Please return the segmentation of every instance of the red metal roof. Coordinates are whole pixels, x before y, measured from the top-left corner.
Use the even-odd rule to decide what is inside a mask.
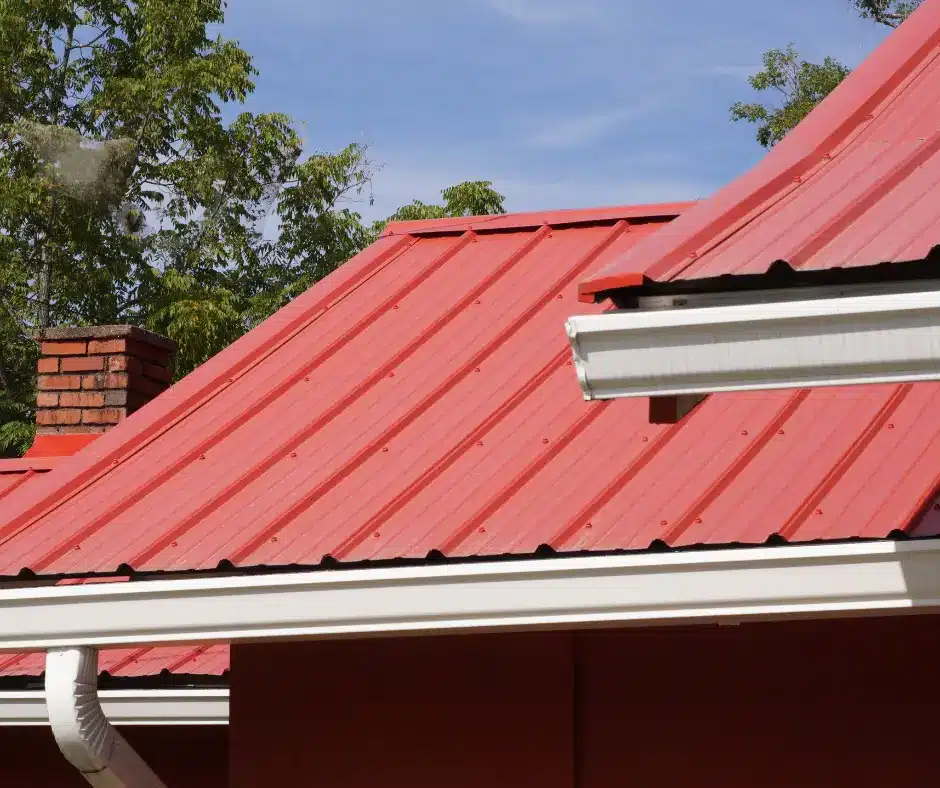
[[[0,519],[6,506],[3,501],[17,489],[38,479],[61,464],[65,458],[72,456],[99,437],[100,433],[87,434],[37,435],[31,447],[22,459],[0,459]]]
[[[115,649],[102,651],[99,658],[99,671],[116,678],[147,678],[157,676],[162,673],[208,677],[223,676],[229,669],[229,647],[225,645],[194,647],[149,647],[133,649]],[[37,677],[45,672],[45,655],[41,653],[0,655],[0,677]]]
[[[78,433],[74,434],[36,434],[33,444],[26,453],[26,458],[44,458],[72,456],[99,437],[101,433]]]
[[[585,277],[580,288],[582,300],[591,300],[609,290],[640,285],[646,280],[662,281],[706,278],[730,274],[762,274],[777,260],[787,261],[794,269],[815,270],[923,260],[940,239],[940,99],[940,0],[928,0],[755,168],[685,214],[662,233],[620,255],[612,264]]]
[[[0,575],[113,572],[123,566],[148,571],[320,563],[327,556],[340,561],[426,557],[432,550],[449,557],[532,553],[545,544],[562,551],[646,548],[659,539],[675,546],[762,542],[775,533],[791,540],[884,537],[895,529],[934,534],[940,526],[931,509],[924,524],[914,525],[940,483],[940,383],[714,395],[676,425],[650,425],[646,400],[584,403],[572,372],[563,321],[575,308],[577,282],[659,229],[661,208],[584,213],[577,223],[554,227],[555,213],[514,229],[511,217],[474,231],[440,222],[394,227],[369,249],[71,460],[56,472],[8,495],[0,522]]]
[[[48,473],[56,465],[56,460],[47,458],[31,458],[29,459],[0,459],[0,512],[3,512],[4,499],[11,495],[15,490],[39,479],[41,475]]]
[[[176,675],[221,676],[229,670],[229,650],[226,644],[208,647],[171,647],[106,650],[100,654],[100,671],[116,678],[132,678],[153,677],[165,672]],[[54,470],[62,462],[62,458],[92,442],[85,436],[50,436],[37,436],[37,441],[24,459],[0,459],[0,512],[4,511],[4,498],[14,490],[38,479],[42,475]],[[45,655],[41,653],[0,655],[0,677],[37,677],[44,672]],[[100,436],[92,435],[91,440]]]

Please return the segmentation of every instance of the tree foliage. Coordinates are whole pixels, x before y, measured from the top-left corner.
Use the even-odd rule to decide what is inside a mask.
[[[848,68],[829,56],[820,65],[803,60],[792,43],[784,49],[772,49],[762,55],[763,69],[748,79],[749,86],[757,93],[770,93],[778,100],[767,102],[736,102],[730,109],[732,120],[750,122],[757,126],[756,139],[765,148],[772,147],[809,114],[814,107],[834,90],[850,72]],[[861,17],[895,28],[920,6],[923,0],[848,0]]]
[[[505,213],[504,205],[505,197],[494,190],[492,181],[467,181],[445,189],[441,193],[444,204],[426,204],[418,199],[400,208],[389,218],[373,225],[374,234],[380,233],[390,221],[404,221],[491,215]]]
[[[295,123],[282,113],[250,113],[239,108],[254,89],[255,69],[250,56],[235,42],[209,32],[224,23],[226,0],[0,0],[0,454],[20,453],[32,439],[36,338],[51,325],[137,324],[168,335],[180,344],[175,374],[181,377],[362,249],[375,235],[353,208],[369,188],[373,167],[362,145],[308,155]],[[463,185],[445,192],[444,214],[502,211],[502,199],[483,182]]]
[[[731,116],[734,121],[744,120],[757,124],[756,140],[768,149],[777,143],[847,76],[850,70],[834,59],[828,57],[820,65],[804,62],[791,44],[785,49],[772,49],[762,56],[764,69],[748,79],[751,89],[759,93],[771,91],[778,95],[778,103],[752,103],[736,102],[731,109]]]
[[[863,18],[867,18],[890,27],[897,27],[921,5],[924,0],[850,0],[852,4]]]

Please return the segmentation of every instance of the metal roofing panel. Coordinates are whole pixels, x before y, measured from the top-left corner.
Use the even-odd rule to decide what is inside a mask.
[[[54,461],[46,460],[32,460],[0,459],[0,507],[4,507],[3,500],[9,496],[17,489],[35,481],[52,469]]]
[[[223,676],[229,669],[229,646],[219,645],[208,647],[166,647],[102,651],[100,662],[101,672],[117,678],[133,678],[154,677],[164,673],[176,675]],[[40,476],[55,469],[65,452],[58,450],[47,456],[42,454],[30,456],[21,460],[0,460],[0,508],[4,505],[4,496],[15,489],[37,480]],[[21,677],[39,677],[44,671],[45,654],[27,653],[0,656],[0,678]],[[91,441],[85,440],[72,443],[77,449]]]
[[[663,227],[663,208],[607,210],[555,224],[557,213],[473,230],[444,221],[392,226],[381,241],[75,457],[50,480],[39,480],[8,495],[0,522],[0,576],[27,570],[43,575],[245,567],[425,557],[432,552],[452,557],[532,553],[545,544],[562,551],[648,548],[655,541],[677,546],[738,542],[761,543],[776,533],[790,540],[887,536],[891,531],[935,528],[924,512],[940,481],[940,384],[713,395],[676,425],[650,425],[646,401],[584,403],[572,372],[563,323],[577,296],[577,283]]]
[[[152,677],[165,673],[179,675],[210,677],[222,676],[229,671],[229,647],[225,645],[192,647],[156,647],[133,649],[115,649],[101,651],[99,661],[99,671],[112,677],[121,679]],[[40,652],[14,655],[4,655],[0,660],[0,677],[39,677],[45,672],[45,655]]]
[[[591,300],[608,290],[639,285],[647,280],[669,281],[764,273],[777,261],[785,261],[795,269],[814,270],[917,261],[925,258],[940,242],[940,202],[935,198],[940,179],[940,0],[929,0],[753,169],[682,216],[663,233],[632,248],[606,268],[584,278],[579,291],[583,300]]]

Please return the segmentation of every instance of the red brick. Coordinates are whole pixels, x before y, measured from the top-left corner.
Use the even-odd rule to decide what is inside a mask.
[[[82,380],[82,388],[87,390],[100,389],[126,389],[128,386],[128,375],[125,373],[116,373],[106,374],[87,375]]]
[[[79,390],[82,386],[82,380],[80,376],[74,375],[40,375],[38,381],[38,388],[42,391],[73,390]]]
[[[129,376],[125,373],[112,373],[105,376],[104,387],[108,389],[124,389],[128,388],[129,382]]]
[[[104,406],[109,407],[124,407],[127,405],[129,396],[129,391],[125,389],[111,389],[103,392],[104,402]]]
[[[125,416],[123,409],[110,408],[86,410],[81,411],[83,424],[94,424],[98,425],[105,424],[118,424]]]
[[[60,405],[63,407],[77,407],[81,408],[96,407],[103,407],[106,405],[104,392],[81,392],[79,393],[64,393],[60,395]]]
[[[37,424],[41,425],[54,426],[76,425],[81,423],[81,419],[82,411],[73,409],[60,409],[50,410],[41,410],[37,412]]]
[[[49,426],[39,425],[37,432],[40,434],[87,434],[92,433],[99,434],[105,432],[107,428],[103,426],[84,425],[68,426]]]
[[[37,396],[36,403],[39,408],[47,407],[57,407],[59,404],[59,395],[54,393],[44,393],[40,392]]]
[[[143,375],[148,378],[155,381],[168,384],[172,379],[172,373],[168,367],[149,363],[143,363]]]
[[[108,359],[108,370],[112,372],[127,372],[131,374],[142,374],[142,366],[140,360],[126,356],[113,356]]]
[[[123,353],[127,352],[128,346],[128,341],[124,339],[113,339],[111,340],[93,340],[89,342],[88,349],[88,354],[99,354],[106,355],[116,353]]]
[[[103,370],[105,365],[105,358],[100,356],[86,356],[82,357],[63,358],[61,362],[61,370],[64,372],[86,372]]]
[[[42,356],[68,356],[85,355],[87,352],[87,343],[83,341],[44,341],[41,345]]]
[[[59,359],[54,357],[49,358],[40,358],[38,362],[38,373],[55,373],[59,371]]]

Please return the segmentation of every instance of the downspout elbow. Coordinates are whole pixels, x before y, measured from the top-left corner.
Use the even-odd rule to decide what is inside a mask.
[[[167,788],[163,782],[111,724],[103,712],[98,694],[98,662],[96,649],[84,647],[48,650],[46,659],[45,695],[49,719],[55,740],[66,759],[80,772],[87,782],[96,788]]]

